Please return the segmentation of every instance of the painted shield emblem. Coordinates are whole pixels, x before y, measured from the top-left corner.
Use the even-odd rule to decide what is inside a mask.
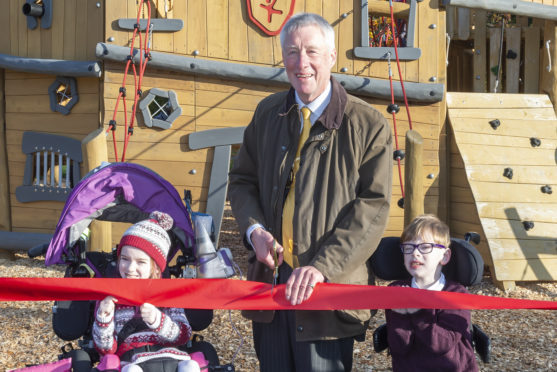
[[[279,34],[283,26],[293,13],[295,0],[246,0],[249,17],[264,33],[271,36]]]

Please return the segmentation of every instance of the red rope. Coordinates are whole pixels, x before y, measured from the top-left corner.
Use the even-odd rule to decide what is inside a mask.
[[[392,72],[390,60],[390,53],[389,51],[388,60],[389,78],[391,93],[391,112],[393,119],[393,124],[395,140],[395,147],[397,154],[396,158],[397,162],[401,193],[403,200],[405,195],[404,190],[404,184],[402,176],[401,163],[401,157],[397,155],[399,154],[398,132],[397,134],[396,115],[397,111],[394,110],[394,104],[395,106]],[[405,104],[408,120],[410,130],[412,130],[412,123],[410,110],[404,85],[404,80],[402,75],[398,51],[398,46],[396,30],[396,26],[394,20],[394,14],[392,0],[389,0],[390,10],[390,17],[393,39],[393,43],[401,87]]]
[[[412,122],[409,107],[404,85],[404,80],[402,76],[400,62],[398,54],[398,47],[396,31],[396,27],[394,21],[394,14],[393,9],[392,0],[389,0],[390,8],[391,20],[391,24],[393,36],[393,42],[395,53],[400,82],[404,100],[408,118],[410,131],[412,128]]]
[[[106,132],[112,130],[115,159],[118,163],[118,154],[115,131],[116,131],[116,117],[120,101],[122,100],[124,111],[124,123],[125,127],[124,140],[124,145],[122,153],[122,162],[125,162],[125,156],[130,137],[133,133],[136,109],[138,101],[141,95],[141,84],[150,52],[149,37],[151,18],[151,6],[149,1],[141,0],[138,10],[137,16],[130,47],[130,51],[124,72],[122,84],[115,106],[112,118]],[[134,99],[129,126],[128,125],[128,120],[126,98],[126,82],[130,66],[132,66],[134,78]],[[142,37],[140,29],[140,22],[141,12],[146,2],[148,10],[147,26],[145,32],[145,37],[142,43]],[[135,63],[133,63],[135,38],[139,36],[139,79]]]

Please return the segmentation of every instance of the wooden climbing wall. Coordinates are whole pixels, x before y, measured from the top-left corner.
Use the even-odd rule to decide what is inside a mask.
[[[450,198],[450,225],[453,235],[460,235],[468,231],[480,232],[482,239],[479,250],[490,268],[494,279],[506,287],[512,286],[514,281],[557,280],[557,120],[552,103],[546,95],[493,94],[447,93],[448,116],[452,131],[451,141]]]
[[[42,233],[52,233],[55,227],[63,207],[65,203],[54,201],[42,201],[21,203],[16,199],[15,192],[17,187],[22,185],[26,156],[22,151],[22,136],[25,131],[41,132],[65,136],[81,140],[89,133],[98,128],[99,122],[99,80],[95,78],[76,78],[79,100],[68,115],[51,111],[48,87],[55,81],[56,76],[9,71],[5,70],[4,82],[5,104],[5,131],[7,160],[9,176],[10,204],[12,231],[22,231]]]

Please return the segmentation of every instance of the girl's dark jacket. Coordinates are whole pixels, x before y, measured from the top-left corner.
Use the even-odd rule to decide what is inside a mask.
[[[332,78],[332,98],[325,111],[312,127],[309,137],[301,152],[300,166],[295,182],[294,251],[300,266],[311,265],[318,269],[329,282],[351,284],[373,284],[373,276],[367,261],[378,245],[385,228],[389,212],[393,164],[392,139],[389,125],[384,117],[367,103],[348,94],[336,80]],[[260,102],[249,125],[245,130],[243,143],[230,173],[229,193],[232,209],[243,235],[251,224],[260,223],[281,243],[282,208],[300,133],[300,120],[293,88],[289,91],[273,94]],[[364,334],[371,315],[370,310],[345,310],[341,311],[296,311],[297,341],[351,337]],[[271,283],[273,271],[254,259],[254,253],[250,260],[248,280]],[[270,311],[244,311],[245,316],[257,322],[271,322],[274,313]]]

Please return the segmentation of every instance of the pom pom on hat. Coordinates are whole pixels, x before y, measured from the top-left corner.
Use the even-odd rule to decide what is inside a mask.
[[[171,216],[163,212],[155,211],[150,214],[149,219],[141,221],[129,227],[123,235],[117,250],[118,257],[120,255],[122,247],[128,245],[142,250],[151,257],[163,272],[166,267],[166,262],[171,243],[167,231],[171,229],[173,225],[173,220]]]

